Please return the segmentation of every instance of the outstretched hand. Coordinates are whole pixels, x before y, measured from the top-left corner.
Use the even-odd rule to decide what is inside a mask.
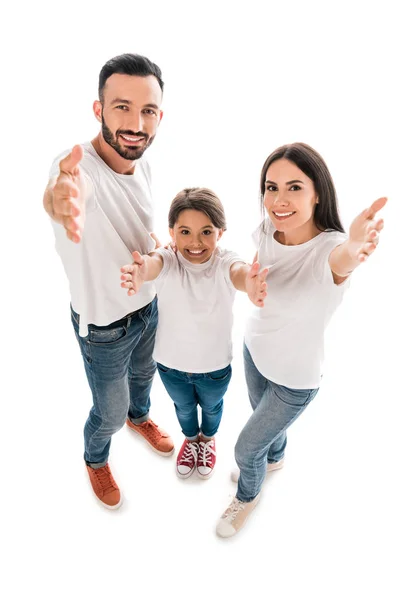
[[[135,294],[139,291],[146,279],[145,279],[147,271],[146,262],[143,257],[137,250],[132,253],[133,260],[133,264],[125,265],[121,268],[121,281],[122,279],[121,287],[128,289],[128,296],[131,296]]]
[[[245,282],[246,291],[251,302],[258,307],[264,307],[264,299],[267,294],[267,288],[266,277],[268,272],[268,268],[265,268],[260,271],[260,264],[258,261],[254,261],[250,269],[247,274]]]
[[[84,222],[84,200],[81,196],[84,185],[83,179],[80,173],[79,164],[83,157],[83,150],[80,145],[76,145],[68,155],[60,161],[59,167],[60,171],[54,186],[52,190],[48,188],[45,193],[43,200],[43,204],[46,211],[53,220],[63,225],[70,240],[74,242],[79,242],[82,234]]]
[[[375,250],[379,241],[379,234],[384,226],[384,222],[382,218],[376,220],[375,217],[377,212],[381,210],[385,205],[387,201],[387,197],[382,197],[372,203],[370,207],[365,210],[355,218],[350,227],[349,234],[349,251],[353,259],[364,263],[367,259]]]

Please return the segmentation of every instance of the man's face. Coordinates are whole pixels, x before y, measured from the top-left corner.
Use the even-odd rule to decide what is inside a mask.
[[[162,117],[161,105],[162,91],[156,78],[152,75],[144,77],[121,74],[114,74],[107,79],[103,92],[103,102],[95,101],[94,106],[95,115],[102,124],[102,134],[106,142],[123,158],[127,160],[137,160],[151,144],[155,136],[158,125]]]

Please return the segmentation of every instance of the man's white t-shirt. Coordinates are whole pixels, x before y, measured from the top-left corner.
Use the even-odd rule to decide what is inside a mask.
[[[168,249],[159,248],[157,252],[163,257],[163,267],[155,282],[157,292],[159,317],[153,358],[158,362],[170,368],[189,373],[207,373],[221,369],[229,365],[232,359],[232,347],[231,334],[233,322],[232,307],[236,291],[230,279],[230,266],[236,262],[243,262],[236,253],[218,248],[207,262],[202,264],[193,264],[183,257],[181,253]]]
[[[349,277],[342,285],[335,285],[328,260],[333,249],[347,239],[347,235],[336,231],[325,231],[303,244],[291,246],[282,244],[276,241],[274,235],[276,229],[268,218],[265,223],[265,233],[261,224],[253,235],[258,251],[258,259],[262,268],[269,267],[267,278],[267,295],[263,308],[254,308],[246,325],[245,341],[256,367],[264,377],[278,384],[295,389],[311,389],[318,388],[321,382],[324,353],[324,331],[332,315],[342,300],[343,294],[348,285]]]
[[[69,281],[72,307],[80,316],[79,334],[85,337],[88,333],[87,324],[105,326],[148,304],[155,298],[155,288],[152,282],[146,283],[135,297],[130,297],[120,285],[120,267],[132,262],[131,251],[136,250],[145,255],[154,249],[155,243],[149,234],[153,229],[153,206],[150,184],[150,170],[148,164],[143,157],[136,162],[133,175],[117,174],[98,155],[90,142],[82,144],[84,152],[83,158],[79,166],[84,177],[90,179],[93,192],[86,200],[86,214],[82,239],[77,245],[67,238],[64,227],[52,221],[56,240],[56,248],[61,258]],[[55,159],[50,172],[51,177],[59,175],[59,161],[70,151],[66,151]]]

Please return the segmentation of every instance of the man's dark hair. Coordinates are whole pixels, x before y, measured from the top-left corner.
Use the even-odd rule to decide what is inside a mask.
[[[112,75],[116,73],[137,76],[145,77],[153,75],[157,80],[163,92],[164,83],[162,80],[162,74],[160,68],[146,57],[136,54],[124,54],[115,57],[106,62],[100,71],[98,91],[99,95],[99,100],[103,103],[103,92],[107,79]]]

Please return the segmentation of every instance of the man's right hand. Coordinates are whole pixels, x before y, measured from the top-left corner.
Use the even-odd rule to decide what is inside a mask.
[[[67,237],[72,241],[77,243],[81,240],[84,223],[84,183],[83,178],[80,173],[79,164],[83,156],[83,150],[80,145],[76,145],[68,155],[60,161],[60,172],[56,180],[52,180],[46,189],[43,200],[43,204],[46,211],[53,220],[63,225],[66,231]]]

